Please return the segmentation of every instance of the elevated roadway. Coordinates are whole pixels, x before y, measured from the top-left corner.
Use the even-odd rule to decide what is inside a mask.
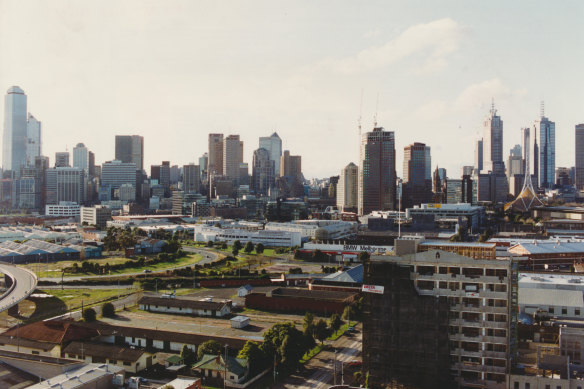
[[[0,297],[0,312],[4,311],[16,305],[33,293],[37,285],[38,280],[36,276],[32,271],[2,262],[0,262],[0,273],[5,275],[7,289]]]

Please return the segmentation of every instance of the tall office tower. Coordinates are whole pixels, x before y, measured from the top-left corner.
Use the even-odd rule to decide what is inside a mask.
[[[463,166],[461,170],[461,176],[468,175],[473,175],[474,169],[475,171],[474,166]]]
[[[345,168],[341,170],[340,178],[337,184],[336,192],[337,192],[336,201],[338,209],[342,211],[348,211],[355,212],[358,207],[358,183],[359,171],[358,166],[351,162]]]
[[[42,127],[41,122],[36,119],[33,115],[29,113],[27,123],[27,129],[26,162],[26,166],[33,166],[36,157],[41,155],[42,150],[41,133],[41,129]]]
[[[280,161],[282,153],[282,140],[275,131],[271,136],[267,137],[259,137],[259,148],[263,148],[267,150],[270,155],[270,159],[275,162],[275,173],[280,176]]]
[[[71,167],[54,167],[46,170],[46,204],[58,204],[63,201],[72,202],[79,204],[83,204],[85,201],[85,173],[83,169]]]
[[[183,191],[186,193],[199,193],[200,189],[200,169],[199,165],[192,164],[188,164],[183,166]]]
[[[454,179],[448,178],[446,181],[446,193],[445,197],[446,199],[445,203],[450,204],[457,204],[462,202],[462,179]]]
[[[575,126],[575,184],[578,190],[584,190],[584,124],[579,124]]]
[[[475,159],[474,170],[476,174],[479,174],[483,169],[483,139],[481,139],[476,141],[475,148]]]
[[[73,149],[73,167],[84,169],[87,174],[89,170],[89,151],[87,147],[82,143],[78,143]]]
[[[402,209],[411,208],[415,205],[432,202],[432,179],[426,175],[429,170],[428,164],[431,163],[430,156],[430,147],[422,143],[416,142],[404,148],[403,173],[403,186]]]
[[[248,186],[249,188],[250,182],[249,167],[248,163],[244,162],[243,162],[239,164],[239,176],[238,180],[240,187],[241,185]]]
[[[243,143],[240,139],[240,135],[228,135],[223,142],[223,175],[233,180],[238,186],[239,182],[239,164],[243,162]]]
[[[55,155],[55,167],[70,167],[70,156],[69,152],[56,152]]]
[[[518,307],[517,294],[517,266],[510,259],[474,258],[440,250],[433,250],[425,252],[399,253],[395,256],[373,255],[363,266],[363,284],[374,286],[378,293],[364,293],[362,329],[363,371],[367,372],[370,387],[415,388],[421,389],[481,387],[485,389],[506,388],[506,375],[513,367],[516,360]],[[402,244],[398,239],[396,249]]]
[[[503,160],[503,122],[498,115],[493,103],[488,116],[484,122],[483,147],[483,168],[486,172],[490,171],[495,174],[505,174],[505,168]]]
[[[255,191],[256,195],[261,195],[266,196],[271,188],[274,186],[275,178],[275,162],[271,157],[271,153],[266,149],[261,147],[253,152],[252,169],[252,189]]]
[[[295,156],[290,154],[289,150],[285,150],[282,155],[280,159],[280,176],[284,177],[284,176],[297,178],[300,179],[302,175],[301,160],[301,156]]]
[[[524,158],[523,158],[521,145],[517,144],[510,150],[510,154],[507,163],[507,177],[509,181],[510,179],[516,175],[524,175]]]
[[[158,183],[166,189],[166,193],[169,194],[170,182],[170,161],[162,161],[162,165],[151,165],[151,178],[158,180]]]
[[[201,173],[204,171],[207,171],[208,161],[208,153],[206,152],[200,157],[199,158],[199,165]]]
[[[474,198],[473,191],[474,193],[473,187],[474,189],[473,181],[470,174],[465,174],[462,176],[461,195],[461,202],[464,203],[473,204],[475,203]]]
[[[223,175],[223,146],[224,138],[223,134],[209,134],[208,165],[208,175]]]
[[[88,154],[88,172],[90,177],[95,177],[95,155],[93,152],[89,151]]]
[[[27,138],[27,97],[23,90],[17,86],[13,86],[9,88],[5,97],[4,123],[3,146],[3,159],[2,163],[4,171],[12,171],[17,175],[20,171],[20,167],[26,165]]]
[[[135,135],[116,135],[115,140],[115,159],[124,163],[134,163],[137,170],[144,170],[144,140],[143,136]]]
[[[368,214],[372,211],[377,210],[393,210],[396,206],[396,162],[395,141],[394,132],[390,131],[386,131],[381,127],[376,127],[373,130],[362,135],[361,142],[359,174],[358,214],[363,215]]]
[[[170,185],[177,185],[180,179],[180,169],[178,165],[172,165],[171,167],[170,165],[169,175],[169,179]]]
[[[555,182],[555,122],[550,121],[544,114],[543,108],[539,119],[535,121],[533,128],[538,139],[539,154],[535,154],[534,157],[538,159],[538,181],[540,188],[552,188]]]
[[[112,189],[119,189],[122,184],[130,184],[136,187],[136,164],[132,162],[130,163],[126,163],[116,160],[108,161],[102,164],[101,173],[101,180],[100,184],[103,186],[108,186]]]

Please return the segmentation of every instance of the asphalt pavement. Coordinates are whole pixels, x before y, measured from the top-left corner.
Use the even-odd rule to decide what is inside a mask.
[[[17,304],[28,297],[34,290],[37,284],[37,277],[33,272],[26,269],[0,262],[0,273],[7,275],[13,280],[13,288],[0,297],[0,312],[4,311]]]

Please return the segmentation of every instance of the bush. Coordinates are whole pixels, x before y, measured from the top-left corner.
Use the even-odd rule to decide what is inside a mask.
[[[87,308],[82,312],[82,316],[85,322],[91,322],[95,321],[97,316],[96,311],[92,308]]]
[[[115,316],[115,309],[114,305],[110,302],[107,302],[102,305],[102,316],[110,318]]]

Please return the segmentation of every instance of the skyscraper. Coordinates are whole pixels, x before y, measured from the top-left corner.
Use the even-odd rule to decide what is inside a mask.
[[[8,89],[5,99],[4,122],[3,147],[3,159],[2,163],[4,172],[10,170],[18,174],[21,166],[26,165],[27,137],[27,97],[23,90],[16,85]]]
[[[57,167],[46,170],[46,204],[58,204],[63,201],[72,202],[79,204],[83,204],[85,201],[85,177],[84,170],[82,169],[70,167]]]
[[[208,164],[208,177],[214,174],[219,175],[223,174],[223,134],[209,134],[209,139]]]
[[[199,165],[190,164],[183,166],[183,189],[184,193],[199,193],[200,189],[200,169]]]
[[[70,167],[70,156],[69,152],[56,152],[55,155],[55,167]]]
[[[297,178],[301,178],[302,173],[301,162],[301,156],[295,156],[290,154],[289,150],[285,150],[280,159],[280,176],[284,176]]]
[[[395,209],[396,201],[396,184],[395,141],[394,132],[390,131],[386,131],[381,127],[375,127],[373,131],[362,134],[359,171],[359,178],[358,211],[360,215],[367,214],[374,210],[390,210]]]
[[[41,134],[41,122],[36,119],[33,115],[29,113],[27,123],[27,134],[26,157],[26,166],[33,166],[35,163],[35,158],[41,155],[42,151]]]
[[[475,146],[475,160],[474,171],[477,175],[478,174],[483,170],[483,140],[482,138],[478,140],[477,139]]]
[[[584,124],[579,124],[575,126],[575,183],[578,190],[584,190]]]
[[[403,173],[403,194],[402,207],[405,209],[424,203],[431,202],[432,198],[432,183],[431,176],[428,176],[431,162],[430,155],[430,147],[422,143],[417,142],[404,148]]]
[[[341,211],[356,211],[358,206],[358,182],[359,172],[358,166],[351,162],[343,170],[342,168],[336,190],[337,206]]]
[[[124,163],[134,163],[136,166],[136,170],[143,170],[144,166],[144,137],[137,135],[116,135],[115,140],[115,160],[118,160]]]
[[[274,186],[275,176],[275,162],[271,157],[270,152],[266,149],[261,147],[253,152],[252,171],[252,187],[257,195],[267,195],[269,190]]]
[[[87,175],[89,168],[89,151],[87,147],[82,143],[78,143],[73,149],[73,167],[84,169]]]
[[[493,104],[488,116],[484,122],[483,149],[483,168],[486,172],[490,171],[496,174],[505,174],[505,169],[503,159],[503,122],[497,112]]]
[[[223,142],[223,175],[233,180],[239,186],[239,181],[240,171],[239,169],[240,165],[243,161],[243,143],[240,139],[240,135],[228,135]]]
[[[538,183],[541,188],[552,188],[555,182],[555,122],[550,121],[542,112],[541,117],[537,120],[535,122],[533,127],[538,140],[539,154],[534,154],[534,158],[538,158]]]
[[[275,165],[275,171],[276,175],[280,175],[280,160],[282,153],[282,140],[275,131],[271,136],[267,137],[259,137],[259,148],[265,148],[269,153],[270,159],[274,161]]]

